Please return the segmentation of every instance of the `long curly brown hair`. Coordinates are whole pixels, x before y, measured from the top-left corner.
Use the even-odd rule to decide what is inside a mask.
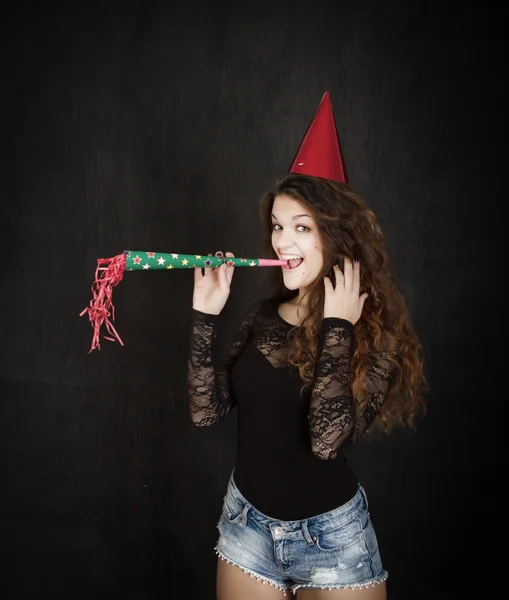
[[[414,328],[403,297],[397,288],[389,269],[389,260],[383,233],[375,215],[348,184],[306,175],[290,173],[278,179],[273,188],[260,199],[259,210],[263,228],[263,256],[276,256],[272,246],[272,209],[275,197],[284,194],[300,202],[313,215],[323,242],[324,265],[322,270],[306,292],[308,312],[293,337],[289,356],[290,362],[298,367],[304,389],[311,384],[319,349],[319,332],[322,319],[325,294],[323,279],[327,275],[334,284],[333,264],[338,264],[343,271],[345,258],[361,260],[361,282],[360,293],[369,293],[360,318],[354,327],[355,343],[351,363],[351,386],[355,400],[361,404],[368,398],[364,378],[369,365],[369,352],[396,348],[397,363],[394,379],[387,397],[370,429],[388,432],[395,426],[414,428],[418,419],[426,414],[426,406],[423,394],[427,388],[424,366],[423,347]],[[275,295],[289,300],[297,295],[298,291],[290,291],[285,287],[280,269],[266,269],[277,278],[272,281]]]

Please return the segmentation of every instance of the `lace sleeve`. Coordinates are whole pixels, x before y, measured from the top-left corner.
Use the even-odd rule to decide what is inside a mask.
[[[349,383],[350,366],[353,338],[353,326],[348,320],[328,318],[323,320],[321,334],[323,338],[322,350],[316,365],[309,410],[309,422],[312,450],[315,455],[322,459],[332,459],[337,457],[343,447],[356,443],[372,423],[384,401],[389,390],[394,372],[396,355],[395,351],[381,350],[370,355],[370,364],[365,376],[365,382],[368,392],[366,400],[361,404],[355,403]]]
[[[229,379],[231,370],[236,359],[241,353],[248,340],[254,315],[253,309],[245,317],[238,331],[236,339],[229,351],[217,368],[214,364],[214,349],[217,333],[218,315],[210,315],[193,310],[193,316],[191,337],[188,361],[188,393],[190,413],[194,425],[203,427],[215,424],[229,413],[235,405],[235,400],[231,395]]]

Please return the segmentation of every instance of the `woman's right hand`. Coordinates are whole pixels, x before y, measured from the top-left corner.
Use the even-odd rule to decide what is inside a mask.
[[[219,267],[205,267],[202,275],[202,267],[194,267],[194,274],[193,309],[209,314],[219,314],[224,307],[229,296],[231,283],[234,271],[234,267],[230,267],[224,263]],[[226,252],[225,257],[235,257],[231,252]],[[215,256],[222,256],[222,252],[218,251]]]

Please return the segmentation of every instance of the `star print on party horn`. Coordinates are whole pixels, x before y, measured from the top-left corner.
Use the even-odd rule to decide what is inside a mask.
[[[167,253],[132,251],[125,251],[126,257],[126,270],[175,269],[179,269],[201,267],[219,267],[223,262],[230,266],[236,267],[277,266],[282,266],[287,264],[286,260],[255,258],[222,257],[212,256],[172,253]]]
[[[96,348],[100,349],[101,327],[105,327],[108,335],[102,334],[104,338],[110,341],[118,341],[122,346],[123,343],[112,323],[115,319],[112,298],[113,289],[123,278],[125,271],[135,271],[140,270],[149,271],[215,267],[219,267],[224,263],[233,267],[257,267],[280,266],[286,265],[288,261],[284,260],[257,258],[246,258],[207,256],[196,254],[166,253],[126,250],[121,254],[108,258],[98,259],[94,281],[92,285],[92,299],[88,307],[83,310],[80,315],[88,314],[89,320],[93,328],[93,336],[92,343],[89,353]]]

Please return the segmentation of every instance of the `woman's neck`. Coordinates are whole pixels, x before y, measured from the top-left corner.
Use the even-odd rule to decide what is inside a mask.
[[[299,296],[296,296],[288,301],[288,305],[292,308],[292,311],[295,311],[296,319],[300,322],[307,316],[308,310],[307,299],[304,299]]]
[[[296,306],[305,310],[307,310],[308,301],[307,296],[304,295],[299,292],[299,294],[288,301],[289,304]]]

